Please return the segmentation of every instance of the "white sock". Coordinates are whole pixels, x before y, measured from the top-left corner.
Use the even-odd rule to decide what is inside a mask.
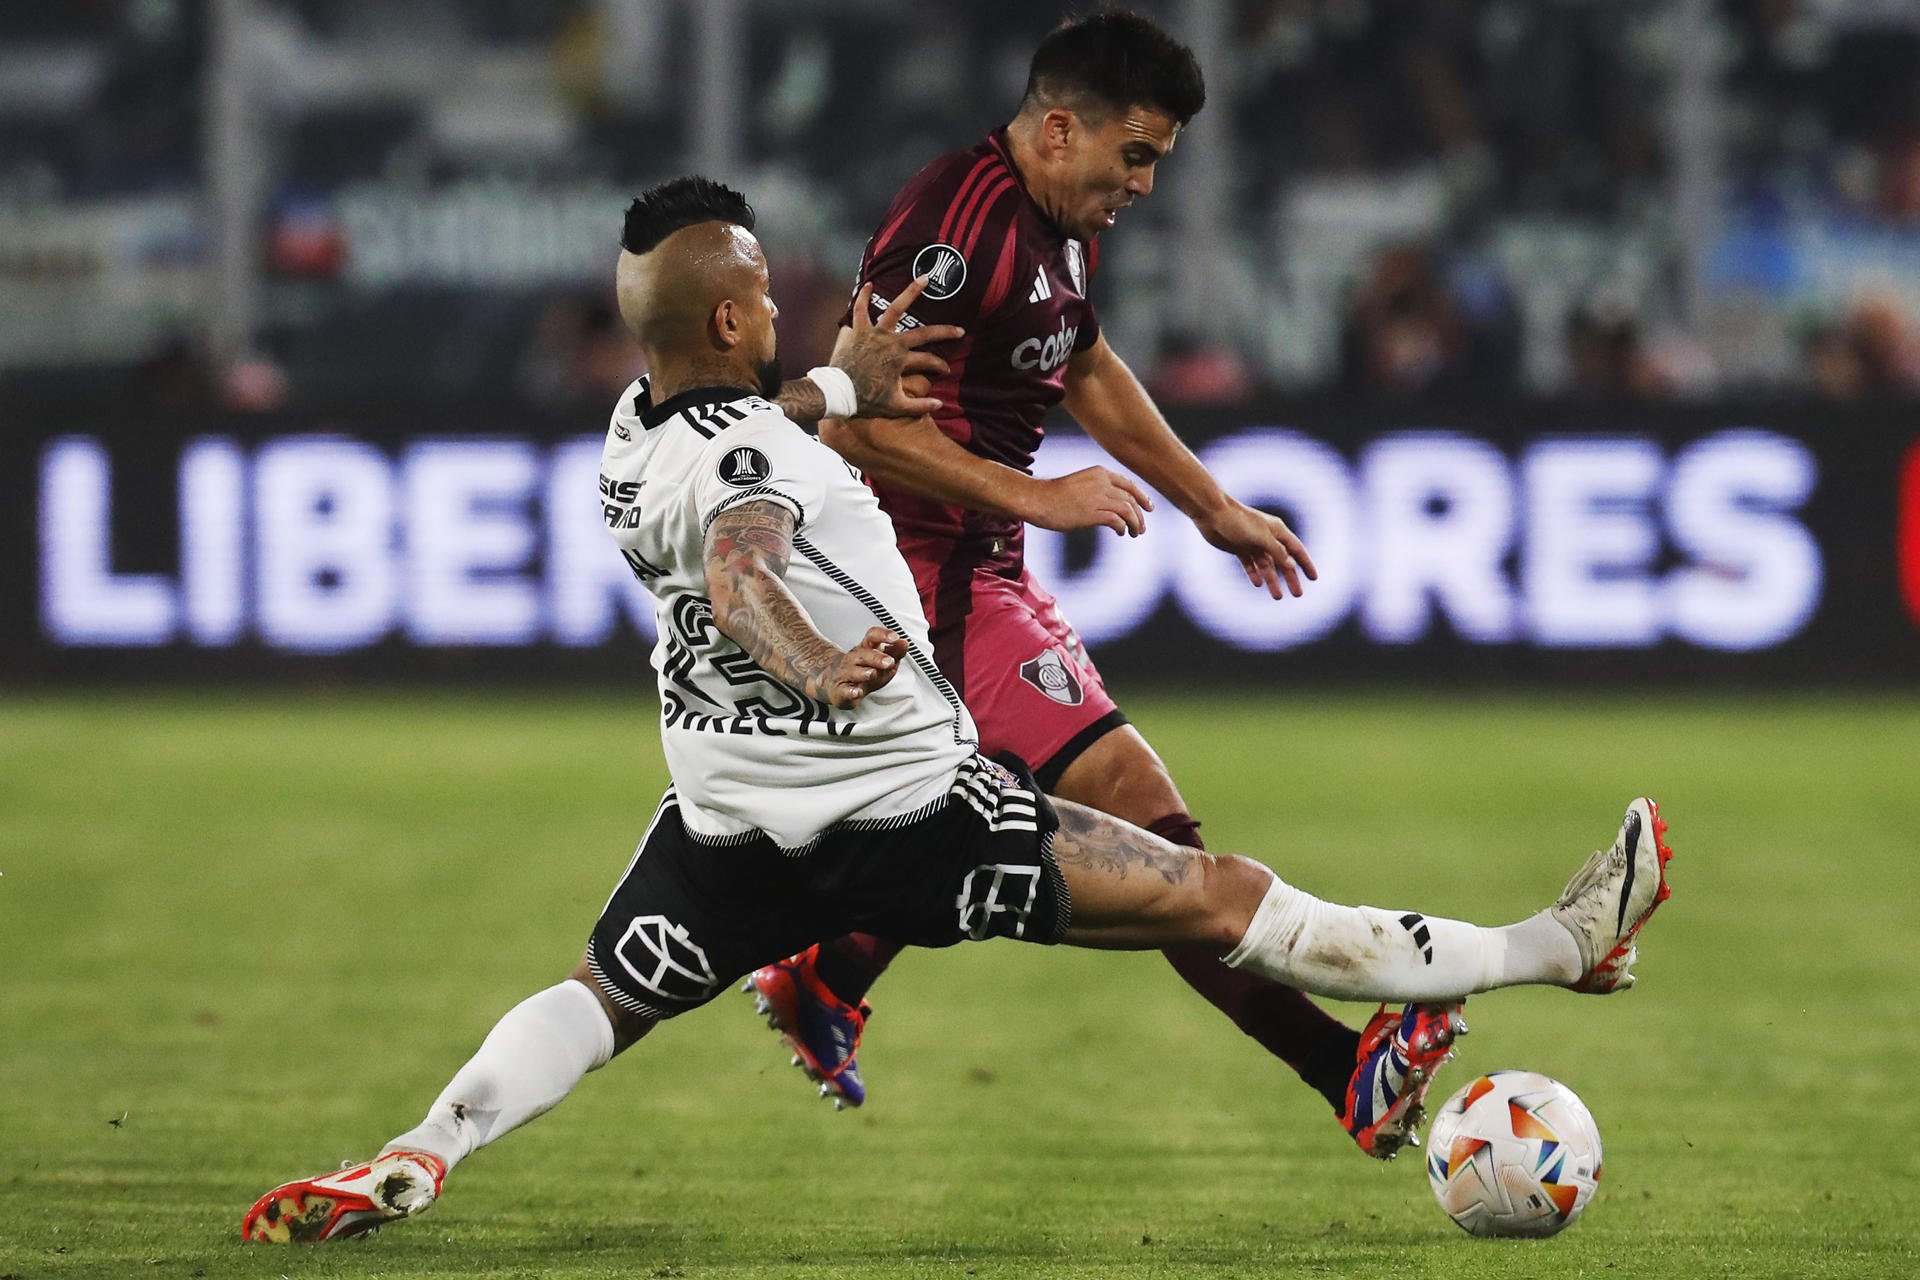
[[[1479,991],[1531,983],[1560,985],[1576,980],[1581,972],[1578,949],[1570,933],[1546,912],[1499,929],[1416,913],[1330,904],[1287,884],[1276,874],[1240,943],[1224,959],[1229,966],[1240,967],[1311,994],[1344,999],[1396,1002],[1454,1000]]]
[[[556,1106],[587,1073],[608,1063],[614,1052],[613,1027],[597,996],[582,983],[569,979],[523,1000],[497,1023],[474,1056],[459,1070],[418,1127],[393,1139],[381,1151],[420,1150],[442,1158],[449,1170],[469,1153]]]

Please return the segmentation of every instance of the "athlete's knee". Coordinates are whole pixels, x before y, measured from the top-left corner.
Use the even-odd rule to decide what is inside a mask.
[[[584,956],[568,977],[581,983],[597,998],[612,1027],[614,1034],[614,1052],[616,1056],[646,1035],[656,1024],[656,1020],[624,1008],[616,1002],[602,986]]]
[[[1193,855],[1202,874],[1203,936],[1199,940],[1223,954],[1237,946],[1243,938],[1274,878],[1271,870],[1259,862],[1237,855],[1217,855],[1197,851]]]
[[[1052,790],[1056,796],[1073,800],[1143,827],[1167,814],[1184,810],[1184,803],[1166,767],[1142,736],[1131,726],[1120,726],[1096,741],[1062,773]]]

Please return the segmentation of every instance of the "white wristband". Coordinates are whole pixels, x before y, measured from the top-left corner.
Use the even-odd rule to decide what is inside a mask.
[[[825,403],[824,417],[846,418],[855,416],[858,410],[858,400],[852,380],[846,372],[831,366],[820,366],[809,370],[806,376],[822,391]]]

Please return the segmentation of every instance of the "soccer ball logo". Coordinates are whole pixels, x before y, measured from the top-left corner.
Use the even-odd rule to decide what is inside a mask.
[[[1429,1131],[1427,1169],[1431,1189],[1443,1210],[1466,1231],[1477,1236],[1552,1236],[1577,1219],[1597,1188],[1602,1166],[1602,1144],[1591,1114],[1572,1090],[1544,1075],[1522,1071],[1499,1071],[1475,1080],[1451,1097],[1436,1116]]]

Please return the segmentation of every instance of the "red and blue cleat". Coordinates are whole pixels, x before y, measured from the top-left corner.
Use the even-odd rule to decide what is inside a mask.
[[[792,1053],[791,1062],[818,1084],[820,1097],[832,1099],[836,1109],[861,1106],[867,1094],[855,1057],[872,1007],[863,999],[857,1008],[835,996],[820,979],[815,967],[818,954],[817,944],[792,957],[758,969],[746,979],[741,989],[754,995],[756,1010],[765,1016],[769,1027],[778,1032]]]
[[[1468,1032],[1459,1003],[1451,1004],[1411,1004],[1392,1012],[1383,1004],[1362,1031],[1355,1068],[1347,1088],[1341,1122],[1363,1152],[1378,1159],[1392,1159],[1404,1146],[1419,1144],[1417,1130],[1424,1118],[1424,1097],[1440,1067],[1452,1057],[1454,1040]]]

